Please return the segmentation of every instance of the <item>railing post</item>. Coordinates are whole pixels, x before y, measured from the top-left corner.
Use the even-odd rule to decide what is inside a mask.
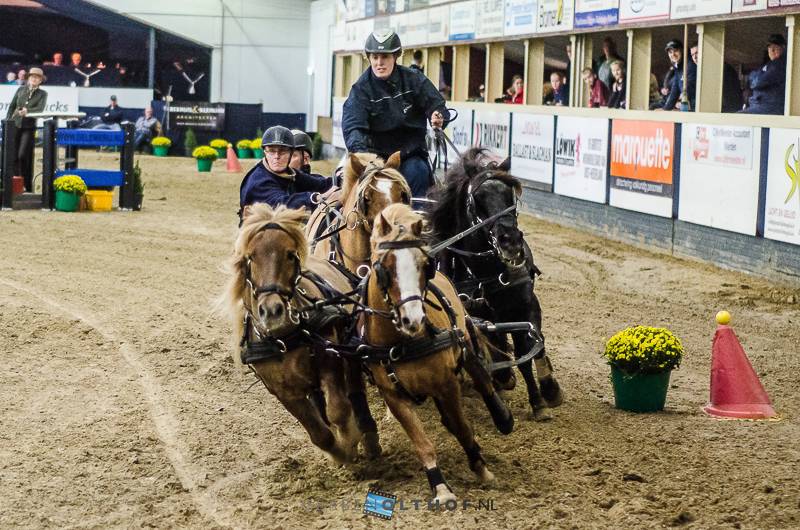
[[[134,140],[135,128],[133,123],[127,123],[121,126],[124,133],[124,144],[122,148],[120,160],[120,169],[123,173],[123,182],[119,192],[119,205],[120,209],[133,209],[135,200],[134,165]]]
[[[13,186],[14,162],[16,158],[16,145],[15,138],[16,126],[12,120],[3,120],[2,138],[3,142],[2,149],[2,153],[0,153],[0,174],[2,177],[2,184],[3,190],[0,196],[0,208],[5,209],[11,209],[13,205]]]
[[[42,183],[42,209],[54,210],[55,195],[53,185],[57,163],[58,153],[58,149],[56,141],[57,120],[52,118],[45,121],[43,125],[43,160]]]

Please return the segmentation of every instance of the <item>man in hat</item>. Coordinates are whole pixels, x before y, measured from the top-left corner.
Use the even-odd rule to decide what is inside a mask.
[[[743,110],[743,113],[784,115],[786,71],[786,40],[782,34],[772,34],[768,39],[767,53],[770,60],[758,70],[751,72],[750,77],[750,87],[752,92],[747,109]]]
[[[44,74],[41,68],[33,67],[28,71],[26,84],[18,89],[10,102],[6,118],[13,121],[16,127],[15,137],[16,149],[14,165],[14,174],[23,176],[26,191],[32,191],[32,173],[31,169],[33,157],[36,120],[27,115],[44,111],[47,99],[47,93],[39,87],[45,80]]]
[[[683,42],[677,39],[673,39],[668,42],[665,49],[671,63],[674,74],[671,81],[670,90],[666,97],[662,110],[668,111],[675,110],[676,105],[680,103],[682,94],[684,89],[684,63]],[[686,72],[686,89],[691,112],[696,109],[696,90],[697,66],[693,61],[688,62]]]
[[[108,107],[106,107],[104,112],[100,117],[101,123],[93,126],[92,129],[111,130],[122,130],[120,125],[124,118],[122,110],[118,105],[116,95],[112,95],[110,98],[110,103]]]

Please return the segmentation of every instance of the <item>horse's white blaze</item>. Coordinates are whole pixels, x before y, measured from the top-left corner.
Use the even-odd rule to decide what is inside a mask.
[[[377,190],[384,194],[386,198],[387,202],[391,203],[391,192],[393,184],[391,180],[380,178],[375,180],[377,189]]]
[[[420,272],[411,249],[400,249],[395,251],[396,267],[401,300],[413,296],[421,296],[419,285],[419,278]],[[404,304],[400,308],[400,315],[408,318],[411,324],[421,325],[425,316],[422,302],[418,300],[414,300]]]

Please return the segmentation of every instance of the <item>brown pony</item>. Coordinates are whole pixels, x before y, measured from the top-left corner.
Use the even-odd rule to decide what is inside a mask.
[[[235,362],[247,363],[268,389],[302,425],[308,433],[312,442],[339,463],[351,461],[355,458],[361,433],[355,425],[352,407],[345,391],[345,364],[341,359],[321,351],[303,330],[308,330],[330,340],[340,340],[341,320],[349,315],[335,313],[336,309],[310,309],[314,301],[329,297],[329,287],[344,293],[350,289],[348,279],[327,261],[308,256],[308,243],[303,232],[306,215],[303,210],[292,210],[282,206],[274,209],[264,203],[248,207],[228,266],[229,278],[226,290],[218,305],[225,308],[232,322],[236,339],[240,341],[241,355],[234,355]],[[325,399],[314,399],[322,391]]]
[[[494,404],[503,418],[495,422],[503,433],[511,432],[513,417],[494,392],[488,374],[480,375],[473,349],[482,347],[476,330],[470,328],[458,296],[449,280],[441,274],[436,272],[421,240],[423,224],[422,217],[405,204],[393,204],[384,209],[375,219],[371,237],[371,272],[364,295],[365,303],[372,311],[367,311],[363,317],[362,351],[366,354],[368,368],[387,405],[409,436],[425,469],[435,500],[442,503],[456,499],[437,465],[435,450],[412,406],[422,402],[426,396],[431,396],[440,413],[443,425],[456,437],[467,455],[470,467],[481,481],[488,482],[494,478],[482,456],[471,426],[462,409],[461,390],[458,373],[463,365],[486,401],[497,400]]]

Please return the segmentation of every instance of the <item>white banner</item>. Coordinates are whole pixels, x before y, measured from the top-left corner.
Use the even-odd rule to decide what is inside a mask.
[[[89,89],[61,86],[52,86],[42,85],[42,89],[47,92],[47,97],[44,112],[79,112],[79,107],[80,91]],[[18,85],[0,85],[0,120],[5,119],[12,98],[19,87]],[[43,125],[44,119],[41,118],[36,121],[39,128]],[[108,105],[108,98],[105,98],[103,105],[97,105],[104,107]],[[64,120],[59,120],[58,126],[65,126]],[[148,91],[150,97],[147,102],[148,106],[152,97],[152,91]]]
[[[691,18],[703,16],[722,14],[727,14],[731,12],[731,0],[671,0],[670,18],[674,19]]]
[[[438,43],[442,43],[447,41],[449,37],[450,17],[450,5],[431,8],[428,11],[428,38],[427,43],[431,44]]]
[[[760,154],[761,144],[761,128],[753,128],[749,144],[752,151],[748,157],[750,168],[744,162],[733,165],[723,165],[701,157],[695,158],[693,136],[701,126],[711,130],[711,126],[683,124],[682,128],[681,159],[678,216],[680,220],[744,234],[756,235],[758,204]],[[732,127],[734,131],[742,128]],[[743,148],[737,144],[737,149]]]
[[[599,118],[558,117],[555,147],[555,172],[554,193],[605,204],[606,196],[608,138],[608,119]]]
[[[422,10],[414,11],[407,13],[407,29],[405,35],[400,35],[402,43],[407,46],[414,46],[423,45],[428,42],[428,26],[429,22],[428,15],[428,10],[422,9]]]
[[[767,0],[733,0],[732,11],[735,12],[753,11],[758,10],[762,10],[767,8]]]
[[[407,46],[408,18],[406,13],[398,13],[390,16],[390,28],[392,29],[399,35],[404,46]]]
[[[537,32],[558,32],[571,30],[573,26],[574,7],[573,0],[539,0],[538,5]]]
[[[516,112],[513,117],[512,139],[511,146],[511,169],[514,176],[523,179],[541,183],[546,191],[552,191],[554,159],[553,152],[553,143],[555,122],[554,117]]]
[[[487,149],[504,159],[509,156],[510,132],[510,112],[498,112],[477,110],[474,112],[473,123],[472,145],[482,147]]]
[[[332,145],[336,147],[347,149],[344,140],[342,128],[343,106],[346,98],[340,97],[333,97],[333,109],[332,126],[333,130],[332,139]]]
[[[506,0],[505,7],[505,22],[504,35],[511,35],[533,34],[536,30],[537,10],[537,0]]]
[[[670,0],[620,0],[620,7],[619,18],[620,22],[630,22],[663,19],[668,18],[670,13]]]
[[[476,23],[476,29],[475,38],[486,38],[499,36],[503,36],[504,18],[504,0],[477,0]]]
[[[450,6],[450,27],[449,40],[470,40],[475,38],[476,24],[476,5],[475,0],[470,0],[463,2],[454,4]]]
[[[716,167],[727,167],[750,170],[753,166],[753,143],[754,129],[750,127],[717,126],[694,124],[683,124],[683,142],[689,144],[691,158],[693,162],[712,165]]]
[[[788,129],[770,128],[765,217],[764,236],[768,238],[800,245],[800,129]]]
[[[614,25],[618,23],[619,15],[619,0],[575,0],[575,28],[583,28]]]

